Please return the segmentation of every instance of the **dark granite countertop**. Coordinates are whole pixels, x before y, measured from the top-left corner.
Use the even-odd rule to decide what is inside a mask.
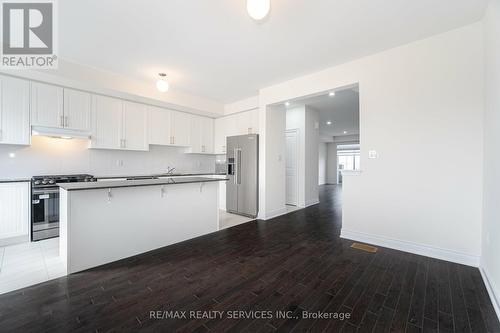
[[[24,182],[31,182],[31,178],[13,178],[11,179],[0,179],[0,183],[7,183]]]
[[[175,177],[196,176],[206,176],[211,175],[224,176],[227,174],[223,173],[179,173],[169,174],[163,173],[165,174],[153,174],[131,175],[125,175],[103,176],[95,176],[96,179],[114,179],[131,178],[138,177],[136,178],[145,177]]]
[[[224,181],[229,180],[227,179],[199,177],[187,177],[185,178],[167,178],[159,179],[137,180],[115,181],[116,180],[107,181],[91,182],[69,183],[63,183],[57,184],[63,189],[70,191],[104,189],[114,188],[135,187],[144,186],[169,185],[195,183],[200,183]]]

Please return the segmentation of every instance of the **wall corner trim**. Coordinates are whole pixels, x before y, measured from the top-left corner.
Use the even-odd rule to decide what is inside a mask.
[[[452,262],[475,267],[479,267],[480,257],[451,250],[439,248],[423,244],[394,239],[376,235],[342,229],[340,237],[346,239],[362,242],[398,250],[415,254]]]
[[[479,268],[483,281],[485,285],[491,301],[494,308],[497,316],[500,321],[500,296],[497,291],[496,287],[493,283],[493,280],[491,279],[488,271],[487,268],[481,265]]]

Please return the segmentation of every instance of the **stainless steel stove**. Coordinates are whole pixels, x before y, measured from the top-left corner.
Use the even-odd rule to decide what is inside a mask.
[[[59,188],[58,183],[85,182],[92,182],[97,180],[93,176],[86,174],[78,175],[59,175],[37,176],[33,177],[31,182],[32,188],[32,198],[31,221],[32,221],[31,236],[32,241],[36,241],[60,236],[59,235]]]

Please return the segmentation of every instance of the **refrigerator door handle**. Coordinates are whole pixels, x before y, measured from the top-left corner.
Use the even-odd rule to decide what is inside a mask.
[[[234,148],[234,159],[235,157],[234,166],[234,184],[237,185],[238,183],[239,167],[238,150],[237,148]]]
[[[237,171],[238,171],[236,179],[237,179],[237,183],[238,185],[241,184],[241,162],[242,158],[241,157],[242,151],[241,149],[237,149],[237,165],[238,163]]]

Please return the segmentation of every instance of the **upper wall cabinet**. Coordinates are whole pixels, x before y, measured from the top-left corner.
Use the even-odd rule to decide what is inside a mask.
[[[159,145],[172,145],[171,124],[171,113],[169,110],[151,106],[149,108],[149,140],[150,144]]]
[[[41,83],[33,82],[31,88],[31,104],[32,126],[37,126],[55,128],[61,128],[88,132],[91,128],[91,94],[79,91]]]
[[[251,110],[219,118],[215,120],[215,143],[214,150],[215,154],[226,154],[226,137],[232,136],[258,133],[258,110]]]
[[[64,110],[65,128],[74,130],[83,131],[87,132],[91,130],[91,112],[92,98],[91,94],[85,92],[64,88]]]
[[[149,150],[147,126],[147,114],[148,110],[146,105],[142,104],[125,101],[123,104],[123,127],[122,140],[123,138],[122,148],[130,150]]]
[[[0,76],[0,144],[9,144],[30,145],[30,85],[29,81],[5,76]]]
[[[64,128],[65,123],[63,105],[64,107],[63,87],[55,86],[36,82],[32,82],[31,89],[31,119],[32,126],[55,127],[60,128]]]
[[[172,145],[177,146],[181,146],[185,147],[190,146],[190,137],[191,119],[191,115],[181,112],[171,111],[171,129]]]
[[[92,127],[91,148],[108,149],[137,150],[148,150],[149,146],[147,136],[147,107],[144,105],[104,96],[94,95],[92,99]]]
[[[122,133],[123,123],[122,119],[123,107],[123,101],[121,100],[104,96],[94,95],[92,98],[92,127],[91,148],[112,149],[119,149],[123,147]]]
[[[190,145],[191,147],[189,151],[190,153],[203,154],[214,154],[214,123],[213,119],[205,117],[199,116],[191,116],[190,141]]]

